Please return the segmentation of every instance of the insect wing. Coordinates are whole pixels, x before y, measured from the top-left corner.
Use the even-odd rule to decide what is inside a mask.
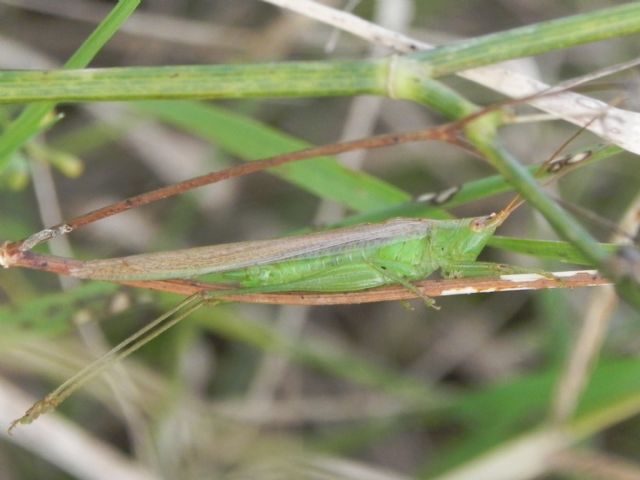
[[[82,266],[74,269],[71,274],[78,277],[102,280],[157,280],[198,276],[210,273],[224,272],[291,259],[333,254],[348,249],[382,244],[424,235],[434,221],[422,219],[395,219],[386,222],[362,225],[304,235],[275,239],[232,243],[192,248],[182,250],[136,255],[125,257],[84,262]]]

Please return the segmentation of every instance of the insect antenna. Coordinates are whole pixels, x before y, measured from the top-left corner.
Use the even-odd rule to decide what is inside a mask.
[[[525,202],[524,198],[517,194],[504,208],[497,213],[494,222],[497,226],[501,225],[511,214]]]
[[[599,115],[595,116],[582,126],[558,146],[545,162],[541,164],[537,172],[541,173],[546,169],[552,171],[554,175],[542,185],[546,185],[558,179],[569,170],[567,167],[580,161],[583,158],[576,159],[570,157],[559,163],[558,160],[565,149],[597,120],[607,112],[603,111]],[[521,195],[517,195],[501,210],[495,214],[495,218],[492,219],[491,223],[497,226],[501,225],[512,213],[524,203],[524,199]],[[609,107],[614,107],[620,103],[624,99],[620,96],[615,98],[609,103]]]

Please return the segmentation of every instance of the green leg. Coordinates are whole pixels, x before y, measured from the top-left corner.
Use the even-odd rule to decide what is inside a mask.
[[[446,278],[476,277],[489,276],[494,276],[512,274],[535,273],[547,277],[553,278],[553,276],[547,272],[539,269],[515,266],[504,264],[489,262],[471,262],[467,263],[456,263],[452,264],[447,267],[442,267],[442,275]]]
[[[371,268],[375,269],[382,275],[388,278],[391,281],[388,283],[396,283],[402,286],[423,300],[426,306],[437,310],[441,309],[436,304],[435,300],[426,295],[413,284],[401,276],[394,273],[391,270],[375,264],[371,263]]]

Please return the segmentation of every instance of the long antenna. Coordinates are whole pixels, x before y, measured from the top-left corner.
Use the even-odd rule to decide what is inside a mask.
[[[559,156],[565,148],[587,129],[593,123],[604,114],[604,110],[600,115],[594,117],[563,142],[550,156],[547,160],[540,165],[537,173],[541,173],[544,169],[549,167]],[[494,219],[492,219],[492,223],[499,227],[511,214],[525,202],[524,198],[519,193],[501,210],[496,214]],[[564,173],[565,169],[561,167],[552,177],[542,184],[545,185],[556,180]],[[618,104],[622,101],[622,97],[618,97],[611,101],[608,106],[614,106]]]

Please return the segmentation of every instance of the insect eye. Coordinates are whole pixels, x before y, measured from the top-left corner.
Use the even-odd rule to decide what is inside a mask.
[[[471,224],[471,229],[475,231],[480,230],[482,227],[483,223],[481,219],[474,219]]]
[[[493,213],[485,217],[477,218],[472,221],[470,225],[471,229],[475,231],[479,231],[485,229],[488,223],[495,219],[497,215]]]

